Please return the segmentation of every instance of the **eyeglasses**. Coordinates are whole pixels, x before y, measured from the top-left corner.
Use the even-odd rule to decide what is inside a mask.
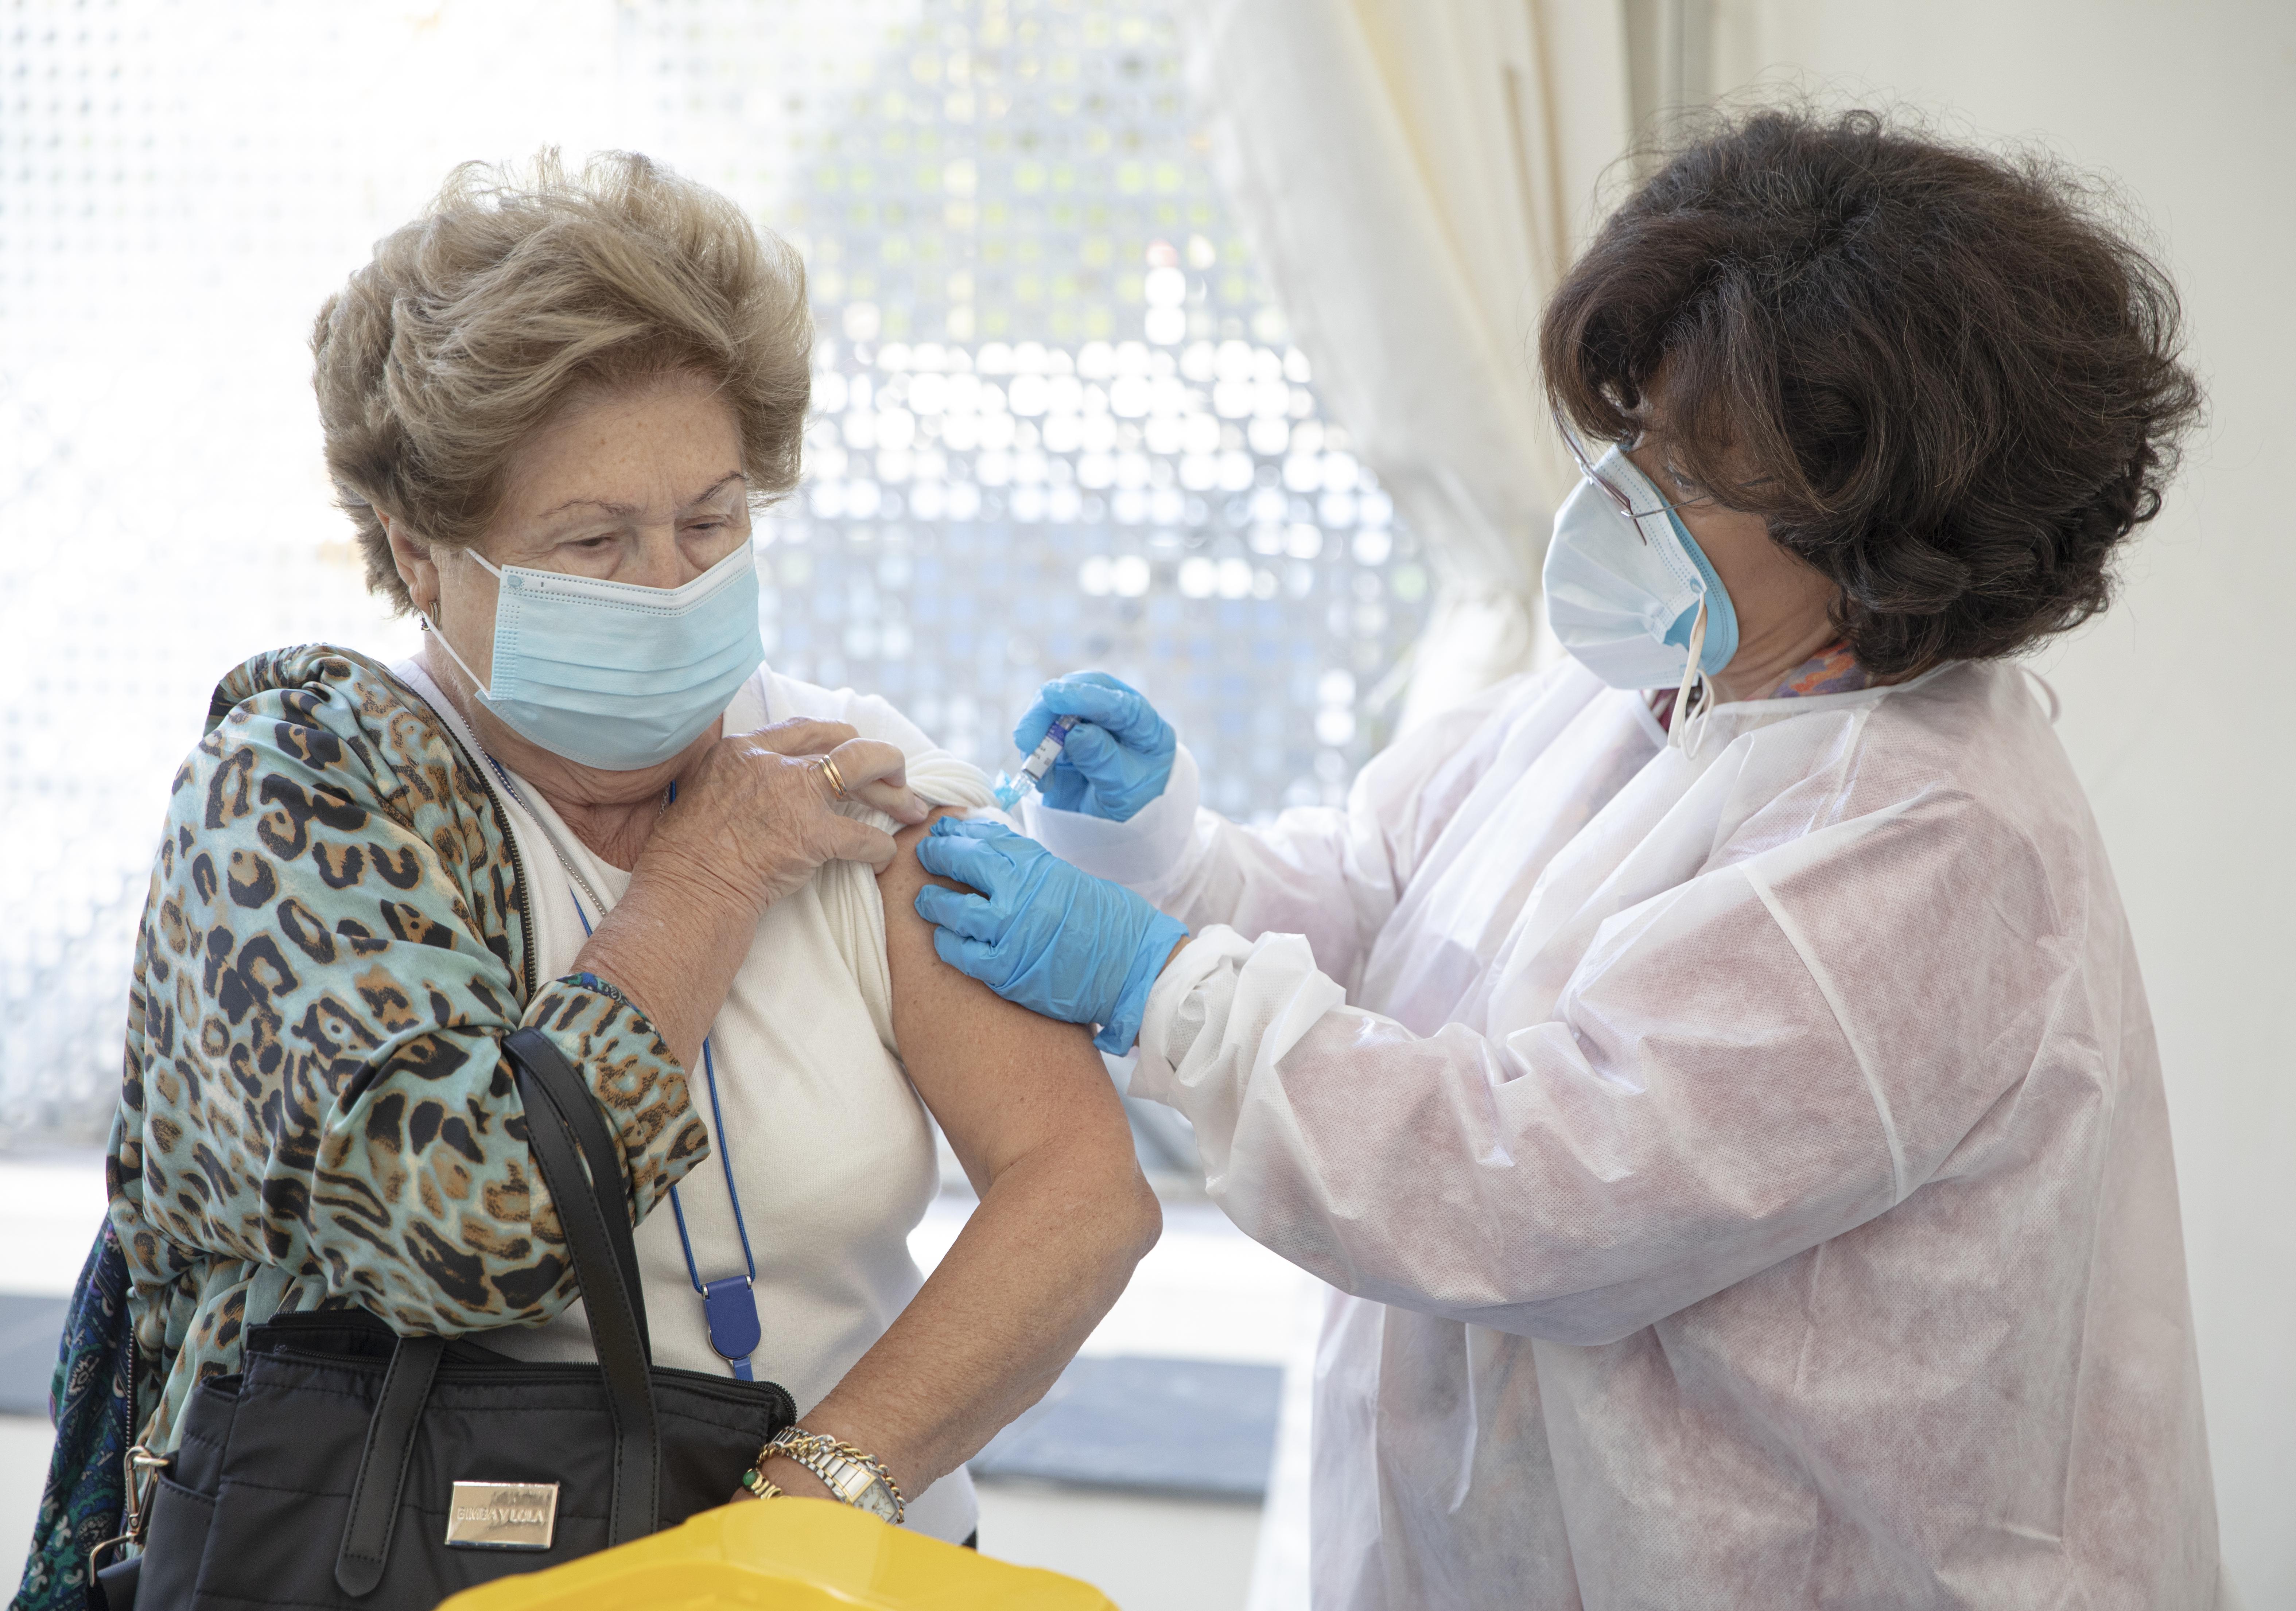
[[[1598,471],[1586,447],[1564,419],[1559,408],[1549,405],[1555,429],[1586,480],[1596,487],[1640,533],[1640,519],[1689,506],[1669,503],[1662,499],[1656,509],[1638,510],[1628,492]]]
[[[1586,447],[1563,418],[1559,408],[1550,403],[1550,412],[1557,431],[1584,478],[1598,488],[1623,516],[1636,523],[1638,534],[1640,519],[1670,511],[1679,511],[1711,506],[1718,501],[1711,492],[1680,503],[1669,502],[1661,496],[1656,509],[1637,510],[1629,493],[1597,470]],[[1747,489],[1768,483],[1773,478],[1764,478],[1744,484]]]

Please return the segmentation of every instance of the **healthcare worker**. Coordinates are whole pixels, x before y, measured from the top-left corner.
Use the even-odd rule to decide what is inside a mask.
[[[1197,809],[1193,765],[1144,699],[1097,674],[1056,680],[1015,735],[1025,751],[1056,712],[1082,716],[1025,838],[985,822],[939,822],[922,855],[956,884],[919,897],[945,957],[1013,998],[1138,1048],[1132,1088],[1193,1121],[1213,1197],[1242,1230],[1335,1288],[1316,1363],[1310,1515],[1317,1607],[2210,1607],[2218,1599],[2217,1534],[2162,1081],[2131,938],[2095,824],[2033,681],[2010,659],[2105,606],[2116,549],[2155,510],[2198,393],[2180,364],[2172,288],[2053,172],[1890,131],[1875,119],[1759,113],[1684,150],[1611,218],[1546,310],[1539,357],[1584,472],[1557,515],[1545,570],[1548,617],[1570,658],[1420,725],[1366,766],[1344,808],[1297,810],[1255,830]]]

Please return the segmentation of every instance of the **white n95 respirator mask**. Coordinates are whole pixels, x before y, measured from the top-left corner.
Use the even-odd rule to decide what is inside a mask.
[[[1636,513],[1628,516],[1595,481],[1583,477],[1558,510],[1542,574],[1548,620],[1561,645],[1607,684],[1630,690],[1673,687],[1685,683],[1701,602],[1706,606],[1699,667],[1710,677],[1727,665],[1738,647],[1738,626],[1731,601],[1710,562],[1652,481],[1614,445],[1595,463],[1595,471],[1628,500]]]
[[[720,716],[736,691],[764,660],[754,551],[747,542],[694,580],[670,590],[517,567],[498,568],[473,552],[472,557],[499,579],[490,680],[476,695],[480,704],[520,736],[567,759],[607,771],[636,771],[674,757]],[[426,617],[422,622],[475,685],[480,679]]]

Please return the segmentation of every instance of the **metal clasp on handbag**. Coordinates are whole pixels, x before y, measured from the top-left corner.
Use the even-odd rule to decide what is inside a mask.
[[[455,1482],[444,1543],[452,1548],[546,1550],[552,1547],[559,1486],[557,1483],[501,1483],[460,1481]]]
[[[173,1463],[173,1456],[158,1454],[139,1443],[131,1447],[124,1457],[125,1484],[123,1532],[95,1545],[90,1551],[88,1574],[91,1583],[95,1580],[100,1558],[107,1550],[133,1544],[140,1548],[148,1519],[152,1489],[159,1474]]]

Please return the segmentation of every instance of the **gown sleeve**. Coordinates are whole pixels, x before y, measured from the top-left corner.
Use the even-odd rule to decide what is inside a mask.
[[[1046,807],[1035,796],[1023,806],[1022,830],[1084,871],[1128,885],[1195,931],[1222,924],[1249,937],[1276,931],[1304,936],[1321,969],[1350,985],[1422,854],[1488,765],[1505,739],[1496,714],[1522,702],[1525,679],[1517,677],[1433,718],[1377,755],[1360,773],[1343,806],[1293,807],[1263,826],[1245,826],[1200,806],[1196,762],[1183,746],[1165,793],[1126,824]]]
[[[2028,841],[1961,800],[1937,798],[1841,822],[1783,845],[1724,844],[1699,875],[1603,921],[1549,1009],[1450,1024],[1428,1035],[1353,1006],[1300,936],[1213,928],[1177,956],[1150,1000],[1132,1092],[1175,1106],[1193,1123],[1212,1197],[1254,1239],[1347,1292],[1439,1316],[1576,1345],[1611,1342],[1885,1211],[1929,1178],[2030,1067],[2070,964],[2070,914],[2051,892]]]

